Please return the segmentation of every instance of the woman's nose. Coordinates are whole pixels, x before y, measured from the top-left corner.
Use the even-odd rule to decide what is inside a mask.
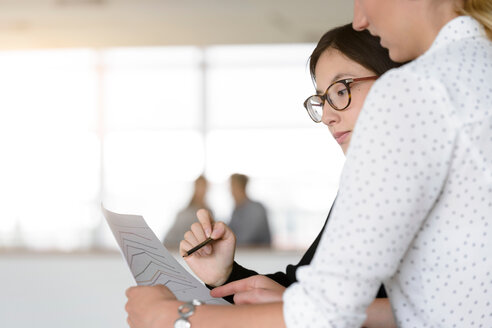
[[[352,25],[354,30],[359,31],[361,31],[367,28],[369,24],[367,19],[361,7],[360,0],[354,0],[354,4],[353,21]]]
[[[325,125],[330,126],[339,122],[340,120],[340,113],[335,110],[325,101],[323,108],[323,111],[321,120]]]

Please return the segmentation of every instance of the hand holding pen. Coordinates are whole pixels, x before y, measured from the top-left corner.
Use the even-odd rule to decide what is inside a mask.
[[[186,252],[183,256],[184,257],[185,257],[189,256],[203,247],[209,244],[211,242],[215,240],[210,237],[208,237],[208,238],[196,246]]]
[[[184,238],[180,244],[180,254],[195,274],[204,282],[209,285],[216,286],[222,285],[227,279],[231,273],[234,258],[236,238],[231,229],[223,222],[215,222],[207,210],[202,209],[197,212],[198,221],[191,226],[190,230],[185,233]]]

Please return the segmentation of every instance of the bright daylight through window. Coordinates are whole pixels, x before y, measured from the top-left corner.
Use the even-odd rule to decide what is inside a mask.
[[[0,188],[2,224],[0,228],[0,248],[26,248],[30,250],[82,250],[117,247],[100,213],[100,201],[120,212],[142,214],[159,237],[163,236],[172,223],[174,216],[190,196],[193,180],[203,172],[211,182],[209,201],[217,219],[227,221],[233,206],[228,189],[228,176],[236,172],[250,175],[250,196],[265,204],[269,212],[275,248],[305,247],[315,236],[323,224],[337,189],[338,176],[343,163],[343,155],[324,126],[313,124],[302,106],[302,101],[314,91],[306,63],[314,44],[281,46],[266,45],[244,46],[132,48],[0,52],[0,148],[2,159],[0,166]]]

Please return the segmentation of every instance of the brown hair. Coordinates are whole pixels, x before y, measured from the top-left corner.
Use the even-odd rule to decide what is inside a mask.
[[[356,62],[380,76],[390,69],[401,66],[403,64],[394,62],[390,59],[388,50],[384,48],[380,45],[380,39],[371,35],[367,30],[361,31],[355,31],[350,23],[342,26],[332,29],[327,32],[322,36],[310,57],[309,61],[309,65],[311,76],[315,83],[315,68],[320,57],[323,52],[330,48],[338,50],[350,59]]]
[[[205,188],[208,184],[208,182],[204,175],[201,175],[195,179],[194,184],[194,191],[191,199],[188,205],[190,207],[194,205],[200,207],[207,208],[208,210],[208,205],[204,202],[202,198],[197,195],[197,186],[200,182],[201,183],[205,184]]]
[[[235,173],[230,176],[230,179],[233,181],[244,190],[245,190],[249,180],[248,176],[241,174]]]

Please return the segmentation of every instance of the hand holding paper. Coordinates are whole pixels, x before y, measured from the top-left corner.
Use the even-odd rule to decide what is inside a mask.
[[[142,216],[118,214],[109,211],[102,207],[102,210],[126,261],[133,275],[136,282],[139,286],[145,286],[164,285],[181,301],[189,301],[193,299],[199,299],[205,303],[214,304],[230,304],[221,298],[215,298],[211,297],[208,289],[201,282],[196,279],[178,263],[167,249],[163,245],[148,226]]]

